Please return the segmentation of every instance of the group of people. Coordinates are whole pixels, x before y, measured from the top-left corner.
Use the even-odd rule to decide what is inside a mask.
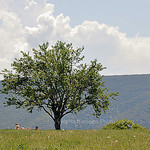
[[[15,129],[19,130],[17,129],[26,130],[31,130],[31,128],[27,127],[26,129],[23,127],[20,128],[19,124],[17,122],[16,125]],[[39,130],[38,126],[36,126],[34,130]]]

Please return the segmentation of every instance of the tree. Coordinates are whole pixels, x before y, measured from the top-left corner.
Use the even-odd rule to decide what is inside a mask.
[[[14,61],[11,65],[12,69],[11,71],[6,69],[2,71],[4,78],[2,81],[3,88],[2,91],[3,94],[7,94],[5,106],[15,105],[17,109],[18,108],[27,108],[28,111],[32,113],[33,109],[36,108],[40,110],[43,109],[54,121],[55,125],[55,129],[60,129],[61,121],[62,117],[70,113],[76,113],[85,108],[89,105],[92,105],[95,111],[94,115],[99,118],[102,110],[106,111],[110,103],[110,98],[115,99],[114,96],[118,96],[118,93],[108,93],[108,88],[104,87],[104,83],[102,80],[103,76],[98,73],[104,69],[100,63],[97,63],[97,60],[91,61],[90,65],[80,63],[85,58],[80,56],[84,48],[78,48],[75,50],[71,44],[67,44],[59,41],[49,49],[49,42],[42,44],[44,45],[39,45],[39,50],[33,49],[33,53],[31,56],[29,53],[21,52],[23,57],[14,60]]]
[[[139,124],[133,122],[133,121],[126,119],[122,120],[118,120],[112,123],[107,124],[106,126],[101,129],[108,130],[106,129],[111,130],[119,130],[134,129],[145,129],[147,128],[143,127]]]

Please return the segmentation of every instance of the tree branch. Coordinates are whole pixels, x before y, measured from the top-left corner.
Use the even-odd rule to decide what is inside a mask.
[[[62,115],[61,118],[66,115],[70,113],[72,113],[73,110],[71,110],[67,112]]]
[[[44,111],[54,120],[55,120],[51,113],[50,112],[46,110],[44,106],[39,106],[42,108],[43,108]]]

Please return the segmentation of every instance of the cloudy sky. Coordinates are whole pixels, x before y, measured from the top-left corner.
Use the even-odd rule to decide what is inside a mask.
[[[84,46],[85,63],[87,63],[95,58],[107,68],[107,69],[101,73],[105,75],[136,74],[141,74],[150,73],[150,8],[149,10],[150,0],[127,0],[123,1],[119,0],[0,0],[0,71],[4,68],[9,68],[15,57],[20,57],[20,50],[25,51],[31,51],[32,48],[38,48],[38,45],[48,41],[50,44],[54,44],[58,40],[60,40],[68,43],[72,43],[75,48]]]

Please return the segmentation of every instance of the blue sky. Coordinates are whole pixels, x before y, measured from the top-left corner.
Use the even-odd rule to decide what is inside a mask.
[[[150,5],[150,1],[148,0],[123,0],[125,1],[119,0],[68,0],[49,0],[49,2],[52,2],[55,6],[55,10],[54,15],[58,15],[58,14],[62,13],[66,16],[69,16],[71,20],[70,24],[73,26],[80,24],[85,20],[94,21],[96,20],[100,23],[104,23],[111,26],[117,26],[119,27],[121,31],[127,33],[127,36],[130,37],[135,35],[139,33],[142,36],[150,36],[150,29],[149,31],[150,23],[150,11],[149,7]]]
[[[38,45],[48,41],[50,44],[54,44],[58,40],[60,40],[68,43],[72,43],[75,48],[84,46],[85,48],[83,54],[85,57],[84,63],[88,63],[95,58],[107,68],[101,73],[105,75],[140,74],[149,74],[150,72],[150,21],[150,1],[146,0],[123,0],[125,1],[117,0],[0,0],[0,66],[0,70],[6,68],[10,69],[10,65],[16,57],[20,57],[20,51],[31,51],[32,48],[38,48]]]

